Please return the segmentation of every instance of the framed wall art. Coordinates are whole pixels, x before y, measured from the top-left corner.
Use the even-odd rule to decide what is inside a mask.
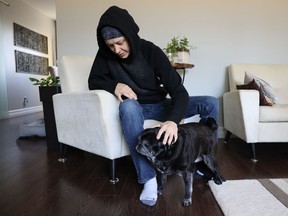
[[[14,23],[13,22],[14,32],[14,45],[30,49],[46,54],[48,54],[48,40],[47,36],[42,35],[18,24]]]
[[[21,73],[26,73],[40,75],[49,75],[48,68],[49,62],[48,58],[35,55],[19,51],[15,50],[15,56],[16,68],[16,72]]]

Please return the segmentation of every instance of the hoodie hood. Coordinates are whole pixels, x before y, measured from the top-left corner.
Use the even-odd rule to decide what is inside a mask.
[[[138,26],[135,22],[133,18],[128,12],[127,10],[120,8],[116,6],[111,6],[111,7],[107,9],[101,17],[98,24],[97,31],[97,40],[99,48],[99,52],[106,58],[113,60],[119,59],[109,48],[106,44],[103,38],[102,39],[101,29],[106,26],[111,26],[118,29],[126,38],[127,39],[130,46],[130,53],[129,57],[125,60],[129,61],[133,60],[137,54],[138,51],[140,46],[140,38],[138,34],[139,30]]]

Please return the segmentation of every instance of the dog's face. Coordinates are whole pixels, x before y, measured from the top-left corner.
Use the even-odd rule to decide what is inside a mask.
[[[175,155],[175,151],[177,148],[177,142],[172,145],[167,145],[169,144],[164,145],[162,142],[163,138],[161,137],[158,141],[156,138],[159,128],[150,128],[150,129],[143,130],[145,131],[139,136],[138,141],[138,143],[136,147],[136,150],[141,154],[147,157],[152,163],[155,167],[157,169],[161,172],[170,172],[170,165],[173,161],[175,157],[172,155]]]

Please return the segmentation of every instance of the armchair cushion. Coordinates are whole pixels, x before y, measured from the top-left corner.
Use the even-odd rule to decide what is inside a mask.
[[[275,104],[271,107],[267,106],[261,106],[259,109],[259,122],[287,122],[288,120],[288,104]]]
[[[270,102],[266,100],[265,96],[262,91],[260,87],[257,84],[254,79],[252,81],[246,84],[241,85],[237,85],[237,88],[238,90],[243,89],[253,89],[258,91],[260,96],[259,99],[259,105],[262,106],[272,106],[272,102],[271,104]]]
[[[277,104],[278,102],[278,97],[277,97],[275,92],[271,86],[265,81],[264,80],[257,77],[249,73],[245,72],[244,84],[245,83],[251,82],[254,79],[256,83],[260,88],[267,100],[267,101],[271,101],[272,103]]]

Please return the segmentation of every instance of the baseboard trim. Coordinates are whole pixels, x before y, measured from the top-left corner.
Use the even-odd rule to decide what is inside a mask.
[[[218,127],[218,138],[225,138],[226,134],[226,129],[223,127]]]
[[[12,110],[8,112],[8,118],[11,118],[25,115],[39,112],[43,111],[43,107],[41,106],[38,106],[34,107],[24,108],[22,109]]]

